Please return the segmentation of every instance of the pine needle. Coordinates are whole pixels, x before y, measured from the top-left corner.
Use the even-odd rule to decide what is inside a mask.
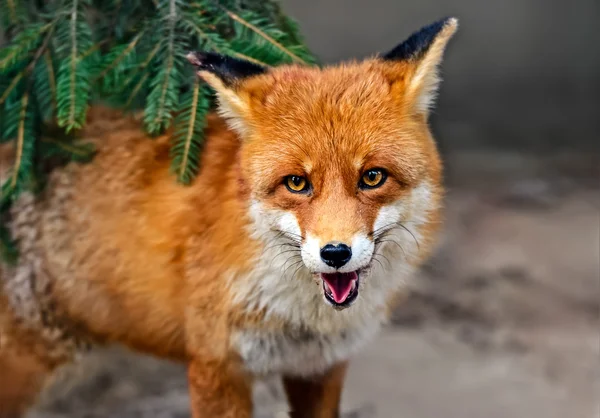
[[[12,91],[23,77],[26,72],[26,69],[16,75],[11,82],[0,98],[0,104],[1,106],[8,97]]]
[[[45,63],[47,67],[48,75],[48,80],[52,96],[52,104],[53,108],[52,110],[56,109],[56,81],[51,56],[49,52],[45,51],[44,55]]]
[[[69,121],[68,126],[75,126],[75,111],[76,107],[74,98],[76,93],[75,89],[77,59],[77,35],[76,31],[77,17],[77,4],[78,0],[73,0],[73,6],[71,16],[71,35],[72,41],[71,56],[70,93],[71,97],[70,106],[70,110],[68,118]]]
[[[145,61],[136,67],[143,71],[150,63],[161,47],[159,43],[148,55]],[[124,86],[128,86],[135,77],[140,74],[134,71],[122,84]],[[130,100],[128,99],[125,106],[126,108],[130,104]],[[144,81],[149,77],[147,73]],[[139,88],[140,86],[141,88],[141,84],[139,84],[135,86]]]
[[[238,52],[232,51],[232,55],[238,58],[249,61],[261,66],[268,67],[272,67],[269,64],[249,56]]]
[[[25,93],[21,101],[21,107],[19,119],[19,123],[16,147],[15,163],[13,169],[11,176],[10,188],[15,189],[19,175],[20,168],[21,168],[23,153],[25,130],[25,122],[29,97],[29,93]]]
[[[139,91],[148,78],[150,74],[146,73],[136,85],[133,89],[131,93],[128,97],[125,103],[124,107],[127,108],[131,105],[131,103],[133,100],[137,95]]]
[[[17,23],[16,9],[15,4],[13,0],[7,0],[7,4],[9,11],[10,19],[12,23]]]
[[[60,141],[49,137],[42,137],[40,141],[51,144],[63,150],[67,153],[79,157],[81,160],[87,157],[89,153],[82,149],[72,145],[64,141]]]
[[[185,145],[182,157],[182,159],[177,176],[182,179],[187,168],[190,148],[192,140],[193,140],[195,123],[196,123],[196,115],[198,104],[198,99],[200,87],[200,82],[198,77],[196,77],[193,90],[192,106],[190,114],[190,120],[188,123],[188,129],[187,134],[185,140]]]
[[[141,38],[144,32],[140,32],[128,45],[115,59],[112,63],[107,66],[100,74],[95,77],[92,81],[93,82],[100,78],[104,77],[107,73],[117,66],[135,47]]]

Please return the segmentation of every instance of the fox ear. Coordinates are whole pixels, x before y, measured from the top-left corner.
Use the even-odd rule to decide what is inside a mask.
[[[406,85],[406,94],[412,100],[417,111],[423,114],[428,114],[429,109],[433,106],[439,85],[438,67],[442,60],[445,47],[458,28],[458,22],[456,18],[446,18],[425,27],[411,35],[407,40],[397,46],[381,58],[387,62],[405,62],[408,66]]]
[[[243,136],[246,131],[246,120],[249,115],[249,97],[240,89],[240,85],[245,79],[266,73],[267,68],[252,62],[210,52],[190,52],[186,57],[195,67],[198,75],[216,91],[219,104],[219,111],[233,129]]]

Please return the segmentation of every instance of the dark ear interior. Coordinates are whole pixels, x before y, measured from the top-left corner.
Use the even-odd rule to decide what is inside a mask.
[[[409,38],[394,48],[386,54],[382,56],[383,59],[392,61],[418,59],[422,58],[438,35],[446,25],[450,24],[455,19],[451,18],[445,18],[429,25],[412,34]]]
[[[206,71],[215,75],[227,86],[231,85],[238,81],[248,77],[259,75],[267,72],[267,68],[249,61],[233,58],[228,56],[210,52],[191,52],[185,57],[196,67],[197,71]]]

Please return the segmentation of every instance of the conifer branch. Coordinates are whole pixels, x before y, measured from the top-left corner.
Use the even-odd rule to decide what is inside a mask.
[[[41,47],[37,50],[35,55],[33,59],[26,68],[17,74],[13,79],[10,84],[0,98],[0,105],[2,105],[6,99],[7,99],[11,92],[16,86],[21,79],[25,76],[30,74],[40,56],[45,52],[52,35],[53,31],[51,30],[45,38]],[[48,26],[53,27],[53,24]]]
[[[283,52],[288,55],[295,61],[304,64],[308,63],[295,54],[283,45],[256,26],[245,20],[238,15],[232,12],[224,7],[220,5],[218,6],[233,20],[237,22],[246,27],[279,49]]]
[[[159,124],[163,115],[162,109],[164,108],[166,95],[169,84],[169,80],[168,79],[173,68],[175,34],[176,12],[176,0],[169,0],[169,11],[168,18],[169,26],[168,49],[168,60],[165,73],[165,80],[162,87],[159,104],[159,110],[156,116],[155,123]]]
[[[274,0],[57,0],[45,2],[38,0],[0,0],[0,30],[6,44],[0,51],[0,142],[13,141],[15,153],[12,169],[2,185],[0,204],[0,218],[21,191],[43,186],[46,169],[71,161],[84,163],[93,155],[92,144],[79,144],[69,132],[85,125],[87,108],[93,100],[110,106],[144,109],[143,125],[149,134],[161,133],[172,124],[170,157],[171,171],[181,184],[191,184],[198,171],[208,112],[214,107],[213,92],[200,81],[184,58],[184,51],[207,49],[265,66],[294,62],[312,64],[313,58],[302,42],[296,24],[283,15]],[[0,253],[9,254],[14,247],[6,228],[0,223]]]
[[[230,50],[224,47],[219,45],[213,40],[214,33],[212,37],[205,31],[201,28],[194,22],[190,20],[186,20],[185,24],[195,31],[198,36],[202,39],[209,49],[215,52],[223,54],[229,54],[241,59],[247,60],[261,66],[270,67],[269,64],[249,56],[236,51]],[[225,43],[224,39],[222,43]]]
[[[48,30],[52,30],[56,21],[50,23],[37,28],[36,24],[24,31],[15,39],[14,44],[8,46],[5,50],[7,55],[2,59],[0,61],[0,70],[5,69],[21,57],[29,52],[32,48],[39,40],[40,36]]]

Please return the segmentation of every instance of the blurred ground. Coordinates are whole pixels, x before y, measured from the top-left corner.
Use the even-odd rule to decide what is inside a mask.
[[[343,401],[346,418],[479,418],[592,418],[600,415],[600,171],[600,155],[525,156],[521,154],[473,153],[448,154],[447,228],[439,253],[416,281],[414,295],[396,311],[392,323],[352,365]],[[181,418],[189,416],[184,370],[179,366],[114,350],[96,354],[73,373],[79,376],[74,384],[59,381],[29,418],[101,417],[106,418]],[[257,389],[257,417],[272,417],[285,408],[276,385],[263,385]]]

